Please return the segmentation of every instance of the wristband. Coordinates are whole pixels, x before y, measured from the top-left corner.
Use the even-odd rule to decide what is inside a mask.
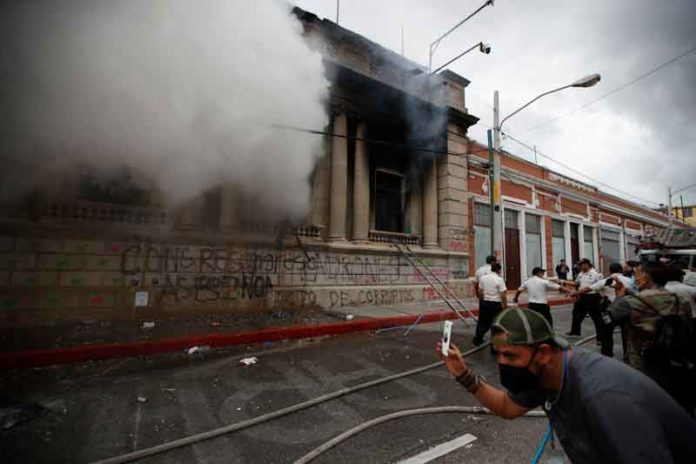
[[[474,394],[478,391],[482,379],[480,375],[473,373],[470,369],[466,369],[468,370],[459,376],[455,380],[462,385],[468,392]]]

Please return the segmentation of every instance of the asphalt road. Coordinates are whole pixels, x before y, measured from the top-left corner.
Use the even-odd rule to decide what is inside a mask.
[[[274,344],[263,347],[240,347],[191,355],[183,353],[14,372],[0,381],[0,443],[5,462],[57,463],[87,463],[144,448],[247,419],[344,388],[437,361],[433,349],[442,324],[422,325],[405,337],[403,329]],[[453,381],[442,367],[355,393],[264,424],[142,460],[154,463],[290,463],[334,436],[367,420],[404,409],[454,405],[476,405],[477,401]],[[398,462],[468,433],[475,435],[476,441],[429,462],[528,463],[548,424],[544,418],[529,418],[507,421],[491,416],[458,413],[407,418],[383,424],[354,437],[318,458],[315,463],[373,463]],[[495,360],[486,349],[469,358],[477,371],[495,383],[498,378]],[[453,340],[464,349],[471,347],[471,329],[457,321]],[[557,332],[564,333],[569,326],[570,306],[553,308]],[[249,366],[239,365],[239,359],[251,355],[257,356],[259,363]],[[586,336],[594,332],[588,318],[582,330]],[[20,418],[11,428],[12,418]]]

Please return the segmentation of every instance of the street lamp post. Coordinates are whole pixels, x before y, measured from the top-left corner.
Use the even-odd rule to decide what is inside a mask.
[[[502,125],[511,117],[515,115],[536,101],[543,97],[562,90],[573,87],[584,88],[591,87],[597,84],[601,79],[600,74],[592,74],[567,85],[542,93],[505,117],[500,122],[499,111],[499,101],[498,90],[494,91],[494,127],[488,131],[489,164],[492,168],[492,181],[490,190],[491,222],[492,255],[496,256],[500,263],[504,262],[503,232],[504,228],[501,200],[500,160]]]

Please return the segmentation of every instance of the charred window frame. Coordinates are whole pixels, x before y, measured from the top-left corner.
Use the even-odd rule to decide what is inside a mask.
[[[381,168],[376,168],[374,172],[373,197],[374,229],[378,231],[389,232],[403,233],[405,229],[406,197],[406,189],[405,174],[391,169]]]

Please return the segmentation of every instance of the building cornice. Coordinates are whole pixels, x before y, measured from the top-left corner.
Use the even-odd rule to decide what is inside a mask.
[[[501,171],[510,176],[524,182],[530,182],[532,183],[576,201],[586,202],[592,206],[596,206],[614,212],[658,226],[663,227],[668,227],[670,222],[661,220],[639,212],[624,208],[597,198],[590,197],[577,192],[569,192],[560,188],[558,185],[536,177],[527,175],[516,170],[505,167],[501,167]],[[470,162],[480,168],[483,168],[484,161],[480,161],[470,159]]]

